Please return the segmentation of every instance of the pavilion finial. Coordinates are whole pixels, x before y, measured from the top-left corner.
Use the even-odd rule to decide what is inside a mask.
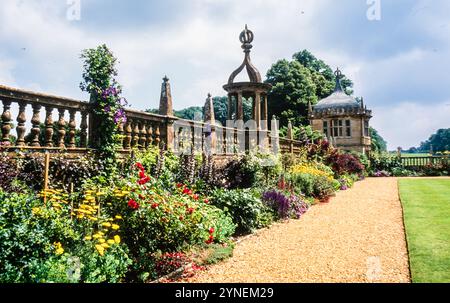
[[[252,43],[254,39],[254,35],[252,31],[248,29],[248,27],[246,23],[245,28],[241,33],[239,38],[241,43],[243,44],[242,47],[244,50],[244,52],[250,52],[250,50],[253,46],[250,44]]]
[[[244,49],[245,57],[243,62],[240,67],[231,74],[229,78],[228,84],[230,85],[234,83],[234,80],[241,71],[245,68],[249,77],[251,83],[262,83],[262,78],[259,71],[257,69],[252,63],[250,57],[250,52],[252,48],[252,43],[254,39],[254,35],[252,31],[248,29],[248,26],[246,25],[244,30],[241,33],[239,37],[240,41],[242,44],[242,49]]]

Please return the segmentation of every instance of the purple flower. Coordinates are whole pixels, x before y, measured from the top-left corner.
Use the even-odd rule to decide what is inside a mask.
[[[264,193],[262,198],[265,204],[270,207],[275,211],[276,211],[281,219],[288,219],[292,217],[298,219],[308,210],[308,206],[299,196],[292,194],[286,194],[282,192],[276,190],[272,190]]]

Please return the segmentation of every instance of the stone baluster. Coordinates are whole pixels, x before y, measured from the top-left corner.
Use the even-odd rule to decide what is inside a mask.
[[[118,126],[118,134],[120,138],[121,145],[123,148],[125,138],[124,133],[124,123],[122,122],[120,122]]]
[[[132,121],[133,120],[129,119],[128,120],[125,127],[125,133],[124,144],[123,146],[125,150],[129,150],[131,148],[132,134]]]
[[[139,127],[139,121],[136,120],[133,125],[133,129],[132,146],[133,148],[138,146],[139,140],[139,136],[140,132]]]
[[[146,145],[146,136],[147,132],[145,123],[146,122],[142,121],[139,128],[140,129],[139,134],[140,132],[139,139],[139,148],[141,149],[145,149]]]
[[[80,134],[80,144],[82,148],[87,148],[87,128],[88,130],[87,117],[88,113],[84,111],[81,114]]]
[[[65,148],[65,144],[66,128],[66,123],[64,119],[65,109],[60,109],[62,108],[58,109],[59,116],[58,125],[58,147],[61,148]]]
[[[45,108],[46,112],[45,127],[45,146],[48,147],[53,147],[53,137],[54,131],[53,124],[54,124],[52,116],[53,110],[54,108],[50,106],[46,106]]]
[[[40,136],[40,111],[42,107],[42,106],[38,104],[34,104],[32,105],[33,111],[33,116],[31,122],[32,122],[31,137],[31,146],[34,147],[40,147],[39,134]]]
[[[11,101],[9,100],[3,100],[3,113],[1,117],[2,121],[2,142],[6,145],[10,145],[10,140],[11,122],[11,120],[12,122],[10,108],[11,110]]]
[[[68,148],[75,148],[76,146],[76,137],[75,139],[76,131],[76,122],[75,120],[76,110],[72,109],[70,110],[69,111],[69,117],[70,115],[69,122],[69,141]]]
[[[25,125],[26,121],[26,108],[27,104],[28,103],[20,101],[22,102],[19,102],[19,112],[17,118],[17,120],[18,124],[16,129],[17,135],[16,147],[17,146],[21,147],[25,146],[25,137],[26,129]]]
[[[146,147],[148,147],[152,146],[153,142],[153,128],[151,124],[149,122],[147,125],[147,134]]]
[[[156,127],[155,132],[155,142],[156,146],[158,146],[159,148],[161,141],[161,136],[159,123]]]

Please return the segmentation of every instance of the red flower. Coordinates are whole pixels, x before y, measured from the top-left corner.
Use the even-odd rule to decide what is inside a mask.
[[[214,228],[210,228],[209,233],[212,235],[215,231],[215,229]]]
[[[196,194],[192,196],[195,201],[198,201],[199,199],[199,195]]]
[[[177,188],[181,188],[185,186],[181,183],[178,183],[177,186]]]
[[[214,236],[213,238],[212,234],[206,242],[206,244],[212,244],[214,241]]]
[[[207,199],[205,199],[204,202],[205,204],[209,204],[209,200]]]
[[[144,185],[150,181],[151,180],[150,177],[146,176],[145,177],[140,179],[138,182],[139,185]]]
[[[143,179],[143,178],[147,177],[146,176],[144,171],[140,171],[139,174],[139,178]]]
[[[140,206],[135,200],[131,199],[130,199],[128,203],[128,205],[131,209],[135,210],[139,209]]]
[[[188,208],[187,212],[190,214],[193,214],[194,210],[194,208]]]
[[[136,166],[139,170],[144,171],[145,170],[144,166],[140,163],[136,163]]]
[[[151,207],[153,208],[151,209],[155,209],[159,207],[159,204],[155,203],[153,203]]]
[[[183,190],[183,194],[190,195],[192,195],[192,191],[190,189],[186,188]]]

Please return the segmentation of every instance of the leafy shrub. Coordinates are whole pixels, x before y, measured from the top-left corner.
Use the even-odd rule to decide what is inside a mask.
[[[364,174],[365,168],[358,159],[354,156],[350,154],[343,154],[337,151],[335,151],[326,158],[326,162],[333,170],[338,177],[345,174],[360,174],[358,175]]]
[[[300,192],[309,197],[313,197],[320,200],[324,200],[328,198],[334,194],[336,190],[340,188],[340,185],[338,181],[332,178],[326,176],[316,175],[304,173],[300,173],[296,174],[292,174],[289,176],[289,180],[297,191]]]
[[[387,153],[372,153],[370,159],[371,166],[370,167],[370,171],[373,173],[382,171],[391,172],[395,168],[399,168],[403,167],[403,166],[400,159],[395,155],[394,155]]]
[[[18,167],[16,161],[15,161],[9,157],[6,153],[2,153],[1,155],[0,153],[0,190],[1,190],[9,192],[14,192],[15,190],[14,183],[13,185],[14,180],[18,177]]]
[[[308,209],[308,204],[303,201],[299,196],[291,193],[287,193],[277,190],[272,190],[264,193],[262,197],[264,203],[271,208],[272,208],[275,213],[277,213],[279,219],[285,220],[291,218],[299,219]]]
[[[217,189],[212,194],[211,200],[214,205],[223,210],[233,218],[233,222],[237,225],[237,233],[249,233],[257,229],[269,226],[273,220],[273,213],[251,190],[247,189],[229,190]]]
[[[117,180],[115,186],[107,189],[107,199],[113,202],[105,206],[105,211],[112,215],[119,214],[125,219],[122,224],[123,230],[123,240],[138,259],[144,255],[150,255],[158,251],[169,252],[181,251],[188,246],[209,242],[225,242],[234,232],[235,227],[231,219],[221,210],[208,204],[207,199],[202,199],[185,186],[179,183],[178,192],[170,193],[164,190],[157,179],[147,176],[143,165],[139,164],[135,176],[128,179]],[[212,228],[214,232],[210,233]]]
[[[47,206],[34,195],[18,194],[7,194],[0,191],[0,198],[2,205],[0,212],[0,282],[119,282],[125,277],[130,261],[127,255],[126,248],[118,244],[112,245],[104,244],[112,247],[102,254],[84,236],[91,233],[93,227],[85,220],[71,218],[69,203],[57,202],[55,196],[67,196],[61,192],[57,192],[54,197],[49,193]]]
[[[360,177],[359,176],[354,174],[352,175],[344,174],[346,175],[341,176],[339,180],[340,186],[341,184],[340,190],[346,190],[352,187],[353,187],[354,183],[360,179]]]
[[[55,256],[54,242],[72,243],[79,239],[79,235],[75,232],[70,220],[59,216],[57,210],[50,208],[44,208],[40,209],[39,214],[36,208],[42,205],[42,201],[30,195],[0,192],[0,201],[2,201],[0,212],[0,282],[38,282],[34,277],[38,274],[41,261]]]
[[[392,175],[395,177],[411,177],[419,175],[415,172],[401,167],[396,167],[392,169]]]

